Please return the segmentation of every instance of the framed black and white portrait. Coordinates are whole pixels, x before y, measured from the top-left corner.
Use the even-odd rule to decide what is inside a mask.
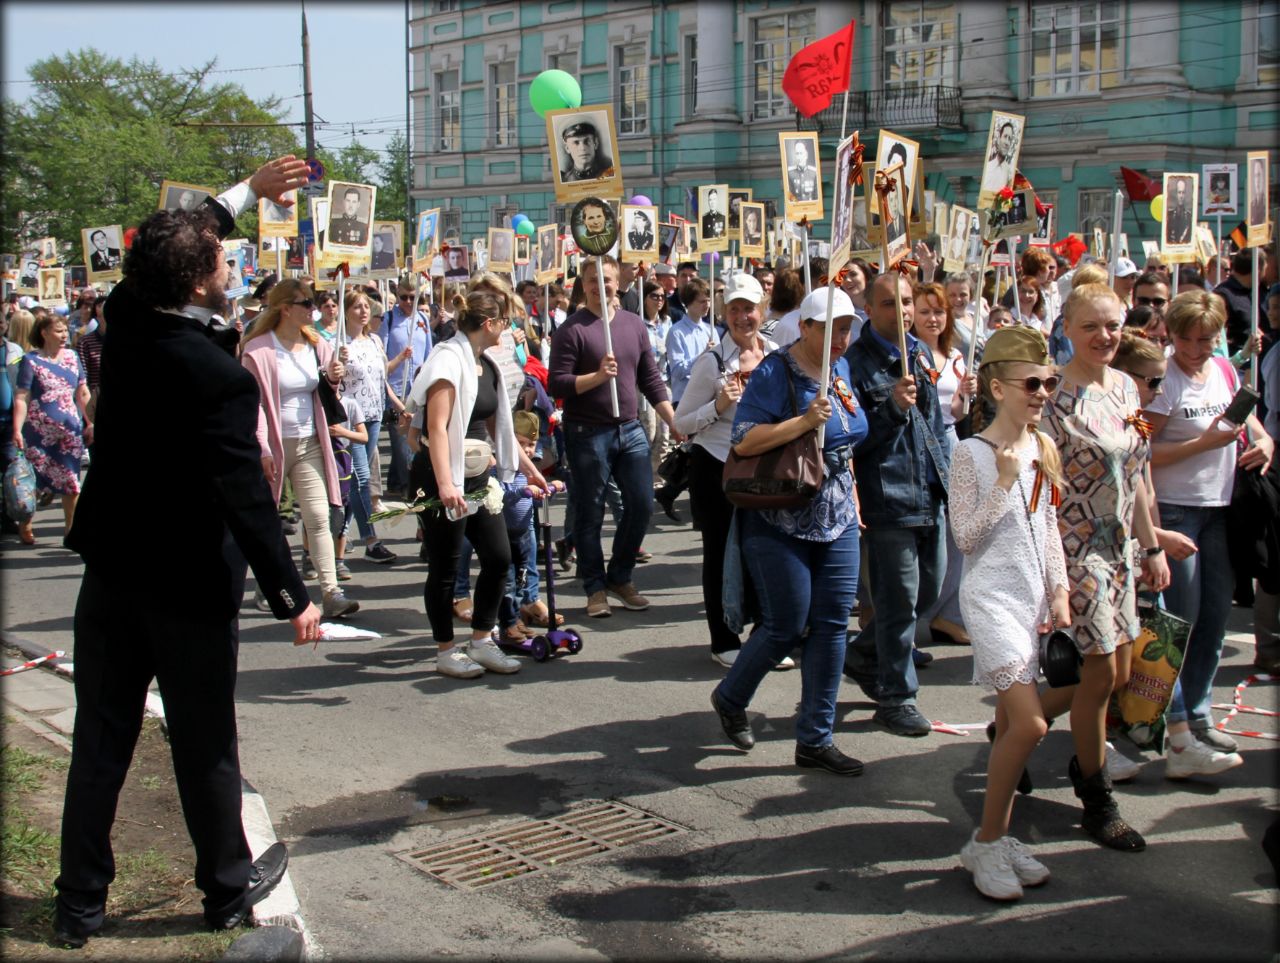
[[[371,249],[371,227],[376,199],[376,186],[330,181],[328,196],[328,217],[324,247],[325,252],[368,257]]]
[[[213,188],[167,180],[163,180],[161,186],[157,210],[184,211],[194,211],[209,197],[216,194]]]
[[[781,180],[785,201],[784,217],[788,220],[798,222],[807,217],[811,223],[824,217],[821,175],[818,148],[818,137],[816,133],[783,131],[778,134],[781,164]]]
[[[729,246],[728,227],[728,196],[729,190],[727,184],[700,185],[697,190],[698,215],[696,220],[698,248],[699,252],[727,251]]]
[[[977,206],[979,210],[991,209],[996,194],[1005,188],[1013,186],[1025,127],[1025,116],[997,111],[993,111],[985,152]]]
[[[556,223],[539,226],[536,233],[537,243],[537,257],[535,275],[535,281],[540,284],[548,284],[554,281],[560,272],[559,257],[559,227]]]
[[[739,251],[742,257],[763,259],[766,255],[765,205],[760,202],[743,202],[740,208],[741,224],[740,230],[741,236]]]
[[[105,226],[82,229],[82,239],[90,283],[111,280],[119,280],[122,276],[121,266],[123,257],[122,233],[120,225]]]
[[[620,234],[620,260],[632,263],[653,263],[660,259],[658,226],[657,222],[658,210],[656,206],[622,204],[620,208],[620,217],[622,224]]]
[[[620,198],[622,194],[621,172],[615,153],[618,144],[612,104],[604,104],[547,111],[545,115],[552,175],[557,203],[572,203],[587,197]]]
[[[1161,249],[1164,254],[1195,255],[1194,231],[1196,220],[1196,203],[1198,196],[1198,174],[1167,171],[1163,176],[1164,214],[1161,235]]]

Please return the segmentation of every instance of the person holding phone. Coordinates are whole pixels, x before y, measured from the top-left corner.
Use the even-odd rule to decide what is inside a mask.
[[[1153,476],[1162,527],[1179,532],[1194,541],[1199,551],[1189,557],[1171,562],[1171,583],[1163,597],[1168,610],[1192,623],[1181,672],[1168,711],[1167,777],[1176,779],[1216,774],[1243,763],[1234,739],[1214,728],[1211,711],[1212,689],[1222,651],[1235,583],[1227,543],[1227,511],[1232,497],[1236,467],[1266,473],[1274,455],[1274,444],[1255,415],[1238,406],[1226,420],[1240,386],[1236,372],[1226,359],[1213,357],[1228,317],[1222,299],[1207,292],[1188,292],[1174,297],[1164,317],[1174,350],[1161,391],[1144,413],[1152,425]],[[1241,428],[1247,433],[1247,448],[1238,455]]]

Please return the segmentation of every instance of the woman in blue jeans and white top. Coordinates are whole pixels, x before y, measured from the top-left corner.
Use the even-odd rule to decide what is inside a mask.
[[[862,773],[862,763],[842,753],[832,742],[836,702],[845,652],[848,616],[856,596],[859,565],[859,535],[852,466],[853,451],[868,433],[867,417],[855,404],[845,352],[856,312],[847,295],[836,289],[830,313],[827,290],[820,288],[802,302],[799,341],[766,357],[756,368],[738,404],[731,440],[739,456],[761,455],[825,424],[825,480],[814,500],[799,509],[737,512],[741,549],[760,603],[761,619],[711,699],[727,737],[738,749],[749,750],[755,743],[745,711],[761,681],[795,646],[802,646],[800,711],[797,720],[796,765],[852,776]],[[831,389],[826,399],[817,397],[824,364],[831,366]],[[829,356],[823,357],[824,327],[830,315],[834,317]]]
[[[1170,560],[1171,583],[1163,596],[1167,610],[1193,623],[1181,672],[1169,709],[1166,775],[1170,778],[1215,774],[1243,763],[1234,740],[1214,728],[1211,712],[1212,688],[1221,653],[1235,586],[1227,548],[1226,519],[1237,465],[1250,470],[1266,471],[1274,455],[1274,444],[1253,414],[1242,427],[1228,424],[1221,418],[1238,387],[1238,377],[1226,359],[1213,357],[1227,317],[1221,298],[1206,292],[1187,292],[1173,299],[1164,318],[1174,349],[1160,393],[1145,414],[1153,426],[1152,449],[1153,478],[1162,526],[1194,540],[1199,551],[1182,560]],[[1249,438],[1248,448],[1237,457],[1237,439],[1243,426]]]

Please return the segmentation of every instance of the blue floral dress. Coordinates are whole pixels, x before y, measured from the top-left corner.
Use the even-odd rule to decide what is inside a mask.
[[[17,387],[28,391],[30,396],[23,434],[26,455],[37,475],[40,487],[64,494],[78,494],[80,490],[79,476],[83,451],[83,423],[75,401],[76,392],[85,379],[74,351],[64,347],[56,359],[49,359],[35,351],[27,353],[20,364]]]

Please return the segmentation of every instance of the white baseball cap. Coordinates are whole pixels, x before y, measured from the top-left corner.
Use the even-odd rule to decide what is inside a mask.
[[[764,298],[763,288],[754,277],[744,272],[739,271],[732,274],[726,281],[723,296],[726,305],[735,300],[746,300],[753,304],[759,304]]]
[[[848,295],[838,287],[831,292],[825,286],[814,290],[805,298],[800,306],[800,319],[826,323],[828,319],[828,299],[831,299],[831,317],[837,318],[846,317],[854,317],[856,314],[854,306]]]
[[[1127,277],[1141,273],[1132,260],[1126,257],[1118,257],[1116,264],[1116,277]]]
[[[658,261],[653,266],[653,273],[657,276],[676,276],[676,269],[671,265],[662,261]]]

